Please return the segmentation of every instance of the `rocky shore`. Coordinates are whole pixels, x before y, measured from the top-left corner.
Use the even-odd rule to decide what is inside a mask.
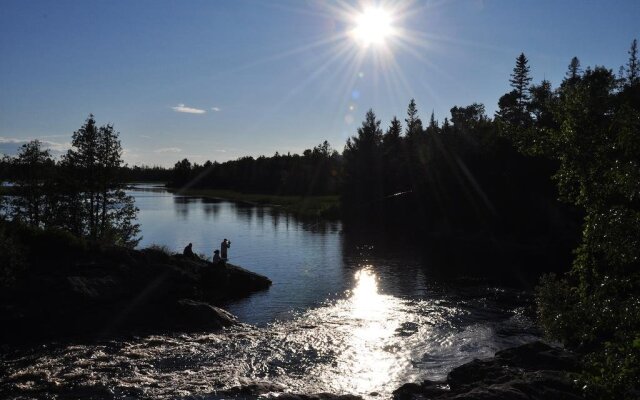
[[[569,377],[570,373],[579,371],[580,365],[578,358],[573,354],[561,349],[552,347],[541,342],[534,342],[525,345],[497,352],[493,358],[482,360],[476,360],[453,369],[448,375],[445,381],[438,382],[426,380],[420,383],[408,383],[394,391],[394,400],[447,400],[451,399],[484,400],[577,400],[583,398],[579,389]]]
[[[180,255],[170,255],[158,249],[134,250],[116,246],[89,246],[85,243],[57,243],[54,236],[49,243],[41,243],[41,251],[29,249],[26,270],[14,285],[3,289],[0,299],[0,339],[5,343],[25,342],[60,338],[95,337],[151,331],[187,331],[215,329],[236,324],[235,317],[215,305],[229,299],[242,297],[256,291],[267,289],[272,284],[268,278],[233,265],[215,266],[203,260],[187,259]]]
[[[580,371],[580,363],[578,357],[562,349],[553,347],[538,341],[497,352],[494,357],[482,360],[477,359],[453,369],[444,381],[425,381],[418,383],[408,383],[393,391],[393,400],[576,400],[583,399],[581,391],[571,380],[570,373]],[[218,391],[202,395],[201,399],[245,399],[274,398],[292,400],[363,400],[363,397],[350,394],[313,393],[294,393],[286,392],[284,387],[266,382],[262,382]],[[370,393],[368,397],[377,398],[378,393]]]

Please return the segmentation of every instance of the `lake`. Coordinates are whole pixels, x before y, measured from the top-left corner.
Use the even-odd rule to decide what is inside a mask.
[[[304,221],[270,207],[175,195],[157,186],[141,183],[128,192],[135,196],[143,238],[139,246],[162,245],[178,253],[191,241],[194,251],[209,258],[224,238],[231,239],[230,262],[270,277],[274,284],[269,290],[221,305],[240,319],[241,326],[219,332],[120,338],[97,343],[67,343],[22,350],[3,360],[9,375],[32,374],[34,378],[23,390],[40,398],[54,398],[61,393],[69,395],[80,389],[103,394],[108,398],[122,398],[128,395],[158,399],[194,396],[207,399],[219,398],[215,390],[258,382],[278,384],[286,391],[309,393],[325,392],[358,394],[366,398],[388,398],[400,384],[428,379],[443,379],[452,368],[473,359],[492,356],[498,350],[538,339],[531,315],[531,295],[526,291],[492,284],[466,276],[443,279],[440,272],[451,267],[441,260],[437,265],[428,261],[420,247],[398,238],[386,238],[379,233],[346,234],[340,222]]]

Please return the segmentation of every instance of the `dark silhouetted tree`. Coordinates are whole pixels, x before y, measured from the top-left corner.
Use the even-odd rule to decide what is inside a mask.
[[[91,114],[83,126],[72,135],[72,148],[68,151],[63,160],[63,164],[74,178],[77,206],[80,210],[80,217],[83,222],[83,234],[91,239],[133,247],[139,242],[140,238],[136,237],[139,232],[139,227],[135,222],[137,211],[132,197],[125,194],[117,175],[118,170],[122,163],[122,150],[118,135],[110,124],[98,128],[94,118]]]
[[[12,217],[14,219],[23,221],[31,225],[41,227],[45,221],[47,201],[46,195],[50,188],[49,179],[51,175],[53,164],[49,150],[42,148],[42,142],[35,140],[21,146],[20,150],[13,162],[15,172],[14,181],[16,186],[17,192],[11,203]]]
[[[637,83],[640,79],[640,65],[638,61],[638,56],[637,39],[634,39],[628,52],[629,56],[626,68],[626,78],[630,86]]]

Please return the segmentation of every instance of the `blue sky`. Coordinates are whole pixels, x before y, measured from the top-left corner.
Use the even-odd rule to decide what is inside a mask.
[[[272,155],[275,151],[298,153],[325,140],[341,151],[348,136],[353,135],[368,109],[373,108],[386,127],[394,114],[403,119],[409,99],[415,98],[422,118],[426,120],[433,109],[439,122],[449,115],[449,108],[481,101],[492,116],[499,96],[509,90],[508,79],[518,54],[523,51],[529,59],[534,81],[549,79],[555,85],[561,81],[571,57],[578,56],[583,66],[604,65],[615,70],[626,62],[631,41],[640,37],[640,1],[572,1],[478,0],[393,2],[389,1],[238,0],[198,1],[137,0],[133,1],[57,1],[3,0],[0,4],[0,152],[11,154],[25,140],[40,138],[58,154],[66,148],[72,134],[92,112],[100,124],[111,122],[120,133],[128,164],[155,164],[168,166],[185,157],[200,163],[208,159],[223,161],[246,155]],[[382,45],[364,47],[349,36],[354,16],[371,5],[390,10],[395,34]]]

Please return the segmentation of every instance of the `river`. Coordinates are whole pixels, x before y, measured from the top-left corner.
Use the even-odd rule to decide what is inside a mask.
[[[449,266],[429,264],[414,246],[398,241],[370,240],[345,234],[339,222],[301,221],[274,208],[176,195],[152,185],[138,185],[129,192],[136,198],[143,238],[139,246],[161,245],[178,252],[190,241],[195,251],[209,257],[224,237],[231,240],[230,261],[271,278],[274,285],[268,290],[222,306],[240,318],[241,325],[224,331],[120,338],[96,343],[57,343],[17,350],[2,357],[6,376],[23,386],[9,389],[39,398],[81,397],[108,398],[140,397],[158,399],[181,398],[217,399],[216,390],[265,381],[282,387],[283,391],[306,393],[328,392],[357,394],[367,398],[390,398],[391,392],[405,382],[441,379],[454,367],[476,358],[490,357],[498,350],[538,339],[530,314],[530,293],[473,279],[442,279],[438,273]]]

